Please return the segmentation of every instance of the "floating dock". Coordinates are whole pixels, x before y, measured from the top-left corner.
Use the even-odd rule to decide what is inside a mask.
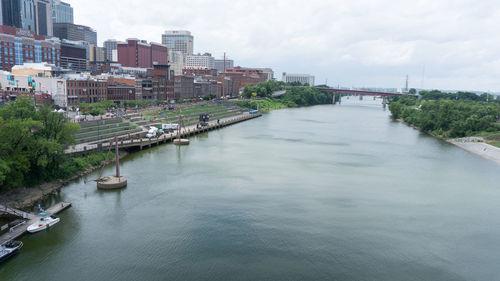
[[[17,214],[15,215],[22,214],[27,214],[28,220],[24,223],[11,228],[10,228],[9,232],[5,233],[4,235],[0,236],[0,245],[1,245],[9,241],[14,240],[18,238],[27,232],[27,228],[32,224],[36,222],[39,218],[35,214],[22,212],[22,211],[15,210]],[[57,214],[70,207],[71,207],[71,203],[62,202],[57,204],[45,211],[53,214]],[[0,206],[0,212],[3,212],[3,208],[2,210]],[[11,211],[7,213],[12,214]],[[27,217],[22,215],[21,215],[23,217]],[[13,209],[9,209],[12,211]]]

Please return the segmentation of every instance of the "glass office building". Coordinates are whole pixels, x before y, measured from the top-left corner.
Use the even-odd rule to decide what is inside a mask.
[[[69,23],[73,24],[74,22],[73,9],[68,3],[60,1],[61,0],[53,0],[52,3],[52,22],[55,23]]]
[[[182,31],[172,30],[170,31],[166,31],[162,36],[162,44],[167,46],[169,50],[182,52],[184,56],[193,55],[193,44],[194,38],[189,31]]]

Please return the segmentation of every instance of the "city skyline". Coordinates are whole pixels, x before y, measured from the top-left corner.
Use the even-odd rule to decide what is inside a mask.
[[[410,75],[410,87],[491,91],[500,92],[500,61],[497,57],[496,47],[499,43],[494,31],[498,25],[499,4],[492,1],[445,1],[435,2],[426,0],[417,2],[403,1],[396,3],[389,1],[378,1],[376,5],[369,1],[310,1],[305,5],[294,5],[302,2],[295,1],[255,1],[251,2],[212,1],[209,6],[205,1],[150,1],[147,6],[135,1],[107,1],[103,3],[96,0],[68,1],[75,9],[75,22],[93,27],[98,31],[100,44],[108,38],[124,39],[132,37],[142,38],[155,42],[161,42],[161,34],[166,30],[189,30],[195,38],[195,52],[210,52],[218,59],[225,52],[240,65],[255,67],[272,67],[276,72],[307,73],[315,75],[318,83],[324,83],[328,79],[329,85],[385,87],[405,87],[406,75]],[[98,3],[101,8],[97,10],[93,9]],[[221,13],[216,18],[213,13]]]

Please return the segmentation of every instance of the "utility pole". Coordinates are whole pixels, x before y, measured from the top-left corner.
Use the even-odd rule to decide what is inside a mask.
[[[224,99],[225,95],[225,82],[226,66],[226,52],[224,52],[224,61],[222,81],[222,99]]]
[[[120,179],[120,170],[119,157],[118,140],[117,136],[116,134],[114,139],[115,143],[115,158],[116,174],[116,178]]]
[[[406,78],[405,93],[408,93],[409,91],[409,77],[407,74]]]

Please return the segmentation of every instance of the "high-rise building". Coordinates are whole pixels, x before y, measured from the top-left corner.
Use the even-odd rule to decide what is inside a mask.
[[[104,47],[106,50],[106,60],[109,61],[117,61],[113,59],[113,51],[116,51],[117,49],[118,40],[110,39],[104,42]]]
[[[230,69],[234,67],[234,61],[229,59],[223,60],[225,59],[218,59],[214,60],[215,69],[220,73],[224,72],[225,69]],[[226,64],[224,68],[224,60]]]
[[[310,86],[314,86],[315,84],[315,77],[311,75],[307,74],[293,74],[283,73],[282,80],[284,82],[289,83],[298,82],[302,84],[307,84]]]
[[[191,55],[193,54],[193,44],[194,38],[189,31],[167,30],[162,36],[162,44],[167,46],[168,49],[174,51],[178,51],[182,52],[184,56]]]
[[[183,53],[179,51],[174,51],[170,49],[168,49],[169,64],[171,68],[174,72],[174,75],[182,75],[184,66],[184,63],[185,57]]]
[[[52,0],[52,22],[55,23],[69,23],[73,24],[74,22],[73,9],[70,4],[67,3],[60,0]]]
[[[90,44],[97,45],[97,35],[96,31],[91,28],[87,26],[71,24],[72,23],[54,23],[54,36],[55,36],[61,39],[65,39],[73,41],[85,41]]]
[[[98,62],[105,62],[106,60],[106,48],[102,47],[96,47],[95,50],[95,60]]]
[[[155,65],[168,65],[168,54],[167,47],[163,45],[155,43],[148,43],[144,40],[134,39],[127,39],[127,42],[120,42],[117,44],[118,56],[118,62],[123,65],[121,66],[128,67],[151,68]]]
[[[215,61],[211,54],[209,53],[204,53],[206,54],[188,55],[186,58],[185,67],[199,67],[213,69],[215,68]]]
[[[106,60],[106,49],[103,47],[99,47],[94,45],[90,45],[89,48],[90,54],[89,61],[92,62],[105,62]]]
[[[0,24],[14,27],[26,29],[32,31],[36,31],[36,14],[35,5],[33,0],[0,0]]]
[[[40,35],[49,36],[53,36],[52,12],[52,5],[51,0],[34,0],[35,7],[36,13],[36,32]]]

